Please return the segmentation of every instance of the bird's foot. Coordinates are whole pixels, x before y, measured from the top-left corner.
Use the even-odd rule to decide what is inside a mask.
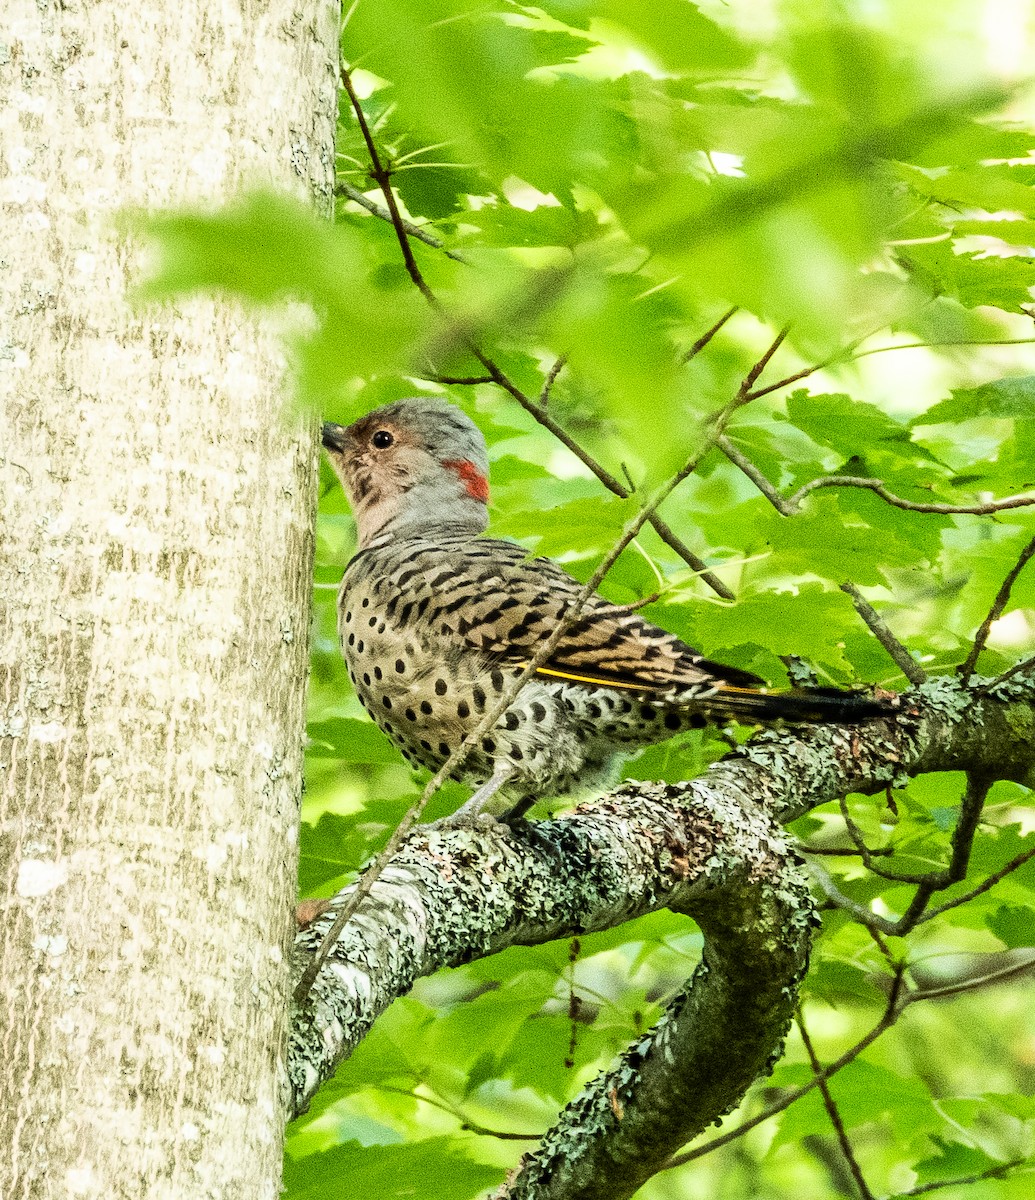
[[[473,805],[474,796],[456,811],[441,818],[431,824],[436,828],[442,829],[487,830],[492,829],[500,823],[498,819],[490,813],[482,811],[481,804]]]
[[[435,823],[444,828],[475,828],[479,826],[487,828],[497,825],[497,818],[484,811],[497,792],[509,781],[513,773],[511,764],[503,764],[495,769],[492,776],[476,790],[472,796],[454,813]],[[511,811],[518,808],[522,812],[529,806],[519,802]]]

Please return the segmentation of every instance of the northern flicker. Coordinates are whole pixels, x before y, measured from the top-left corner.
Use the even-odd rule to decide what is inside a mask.
[[[581,595],[584,587],[558,565],[511,542],[483,536],[488,523],[488,457],[483,435],[464,413],[442,400],[423,398],[391,402],[348,426],[324,424],[321,438],[357,521],[359,549],[345,570],[338,598],[338,633],[350,678],[364,707],[411,763],[436,770],[492,707]],[[549,659],[528,679],[492,729],[478,737],[455,777],[477,789],[455,818],[469,821],[488,805],[518,815],[539,798],[599,792],[615,780],[622,761],[641,747],[716,719],[853,722],[887,714],[889,705],[851,693],[769,694],[760,679],[747,672],[710,661],[672,635],[595,594],[590,596]]]

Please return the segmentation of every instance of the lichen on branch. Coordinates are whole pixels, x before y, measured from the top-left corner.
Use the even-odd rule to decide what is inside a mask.
[[[1035,782],[1035,677],[1020,671],[998,685],[939,677],[904,695],[898,716],[858,726],[805,727],[762,733],[695,780],[676,785],[627,781],[617,791],[555,819],[511,829],[502,825],[463,831],[421,826],[406,841],[346,927],[294,1022],[289,1057],[292,1114],[303,1112],[320,1084],[362,1039],[380,1012],[420,976],[504,949],[604,929],[664,906],[693,917],[706,937],[701,963],[662,1020],[568,1106],[535,1152],[527,1155],[501,1196],[612,1198],[630,1195],[682,1145],[730,1109],[778,1057],[807,964],[813,911],[806,874],[782,826],[813,808],[852,792],[871,793],[927,771],[964,770],[988,778]],[[348,894],[347,888],[296,942],[298,973]]]

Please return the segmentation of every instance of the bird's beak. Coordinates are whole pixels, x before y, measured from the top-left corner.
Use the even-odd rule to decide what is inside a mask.
[[[341,453],[346,449],[347,441],[347,428],[338,424],[327,422],[322,425],[321,439],[323,447]]]

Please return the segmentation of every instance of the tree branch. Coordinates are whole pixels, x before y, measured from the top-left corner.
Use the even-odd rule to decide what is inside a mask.
[[[779,877],[781,890],[797,879],[798,901],[811,913],[798,868],[791,868],[786,839],[762,808],[746,802],[731,784],[714,790],[701,785],[634,784],[576,814],[511,830],[503,825],[471,831],[420,827],[413,832],[359,905],[298,1012],[292,1039],[290,1066],[295,1112],[303,1110],[318,1085],[365,1034],[376,1015],[423,974],[517,944],[534,944],[615,925],[663,906],[694,913],[699,905],[713,914],[713,921],[744,921],[744,905],[758,907],[758,889]],[[299,971],[354,888],[335,896],[330,909],[297,937]],[[737,971],[731,963],[727,969],[721,948],[715,951],[716,972]]]
[[[857,1042],[842,1055],[814,1074],[812,1079],[800,1087],[790,1090],[755,1116],[743,1122],[735,1128],[689,1150],[676,1155],[665,1164],[663,1169],[673,1169],[686,1164],[738,1139],[757,1126],[788,1108],[799,1099],[851,1063],[883,1034],[894,1025],[914,994],[903,992],[903,972],[900,966],[892,978],[887,1006],[879,1021]]]
[[[565,1110],[537,1149],[522,1159],[515,1177],[497,1194],[510,1200],[618,1200],[635,1192],[688,1137],[738,1101],[754,1078],[767,1073],[778,1057],[800,979],[804,974],[814,916],[799,872],[787,861],[781,866],[767,856],[782,853],[769,834],[761,860],[751,852],[740,869],[756,858],[755,882],[742,875],[736,884],[688,906],[706,937],[700,967],[652,1031],[627,1050],[613,1067],[596,1078]],[[725,850],[740,849],[743,824]]]
[[[1031,782],[1035,736],[1035,683],[1015,702],[978,697],[954,680],[939,677],[909,696],[901,717],[850,729],[833,726],[764,733],[712,768],[705,778],[682,785],[632,784],[567,816],[523,830],[448,831],[422,826],[410,835],[351,919],[294,1023],[289,1060],[295,1111],[302,1111],[317,1087],[366,1032],[376,1015],[420,975],[519,943],[526,945],[607,927],[664,906],[693,915],[707,935],[704,964],[660,1025],[574,1103],[510,1186],[512,1196],[551,1196],[545,1165],[556,1171],[562,1155],[569,1183],[586,1178],[565,1197],[625,1196],[666,1160],[676,1145],[703,1129],[737,1099],[708,1072],[729,1067],[741,1090],[776,1050],[790,1014],[773,996],[792,997],[807,945],[804,903],[782,833],[775,826],[848,791],[880,791],[886,784],[923,771],[963,769]],[[298,971],[348,894],[336,896],[331,911],[298,936]],[[766,994],[779,1020],[767,1024],[751,1006],[751,997]],[[665,1095],[681,1096],[678,1113],[666,1108]],[[789,938],[774,931],[793,916]],[[750,985],[738,974],[746,962],[751,968]],[[760,956],[759,945],[785,947]],[[740,998],[727,1007],[723,989]]]

